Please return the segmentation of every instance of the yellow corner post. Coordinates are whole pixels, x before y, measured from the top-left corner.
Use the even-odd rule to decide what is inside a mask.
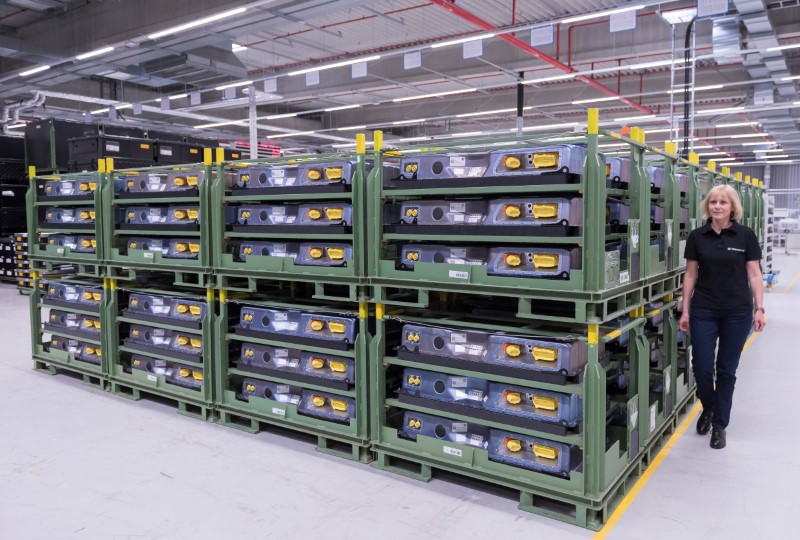
[[[384,319],[385,313],[385,305],[381,303],[377,303],[379,304],[376,304],[376,319],[380,320]]]
[[[208,289],[207,287],[207,292],[206,299],[207,297],[207,302],[211,303],[213,302],[215,297],[214,290],[214,289],[209,287]]]
[[[738,172],[734,173],[734,179],[739,182],[743,181],[742,180],[742,174],[741,172]]]
[[[203,151],[203,162],[205,166],[209,166],[212,165],[213,159],[213,152],[211,148],[204,148]]]
[[[225,152],[224,148],[220,147],[219,147],[217,148],[216,149],[216,162],[217,164],[222,163],[225,159]],[[257,156],[257,151],[255,155]]]
[[[106,172],[106,161],[105,159],[101,159],[99,160],[98,161],[98,172],[102,174]]]
[[[365,319],[368,318],[369,313],[368,304],[367,302],[359,302],[359,318]]]
[[[629,136],[633,141],[638,142],[640,137],[640,128],[634,126],[630,129],[630,133]]]
[[[365,134],[360,133],[356,135],[356,150],[357,154],[366,154],[366,138]]]
[[[373,133],[373,148],[376,152],[382,150],[383,144],[383,132],[380,130],[374,130]]]
[[[664,150],[666,153],[674,155],[677,154],[677,144],[673,142],[669,141],[668,141],[664,143]]]
[[[595,345],[599,343],[599,324],[588,324],[588,341],[589,345]]]
[[[29,166],[28,169],[28,176],[30,180],[34,179],[36,176],[36,167],[34,166]]]
[[[219,299],[220,303],[224,304],[227,300],[227,291],[225,290],[220,290],[219,293]]]
[[[699,160],[699,156],[697,153],[691,152],[689,155],[689,161],[690,163],[695,165],[699,165],[700,161]]]
[[[591,135],[595,135],[599,134],[599,108],[589,108],[588,111],[587,134]]]
[[[646,144],[646,132],[644,128],[639,129],[639,135],[638,142],[642,144],[642,145]]]
[[[707,168],[712,171],[716,171],[716,165],[717,167],[716,161],[712,160],[709,160],[707,164]]]
[[[745,183],[747,184],[751,184],[751,177],[750,175],[746,175],[745,178]]]
[[[730,168],[728,167],[722,167],[722,174],[726,176],[730,176]]]
[[[113,172],[114,168],[114,158],[106,158],[106,172],[109,173]]]

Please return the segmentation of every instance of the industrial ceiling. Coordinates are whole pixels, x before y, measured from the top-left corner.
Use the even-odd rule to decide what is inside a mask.
[[[0,97],[3,101],[3,130],[20,134],[26,120],[51,117],[170,129],[234,141],[258,140],[297,150],[348,147],[357,131],[385,130],[388,140],[410,143],[446,137],[509,134],[516,130],[560,132],[582,128],[588,107],[598,107],[605,126],[639,125],[647,130],[650,144],[673,139],[706,157],[731,162],[785,162],[800,158],[800,136],[797,132],[798,97],[795,76],[800,80],[800,1],[731,0],[723,13],[702,17],[710,1],[626,2],[611,0],[378,0],[282,0],[238,1],[8,0],[0,2]],[[684,98],[689,98],[689,133],[683,130]],[[523,119],[517,122],[518,93],[522,92]],[[683,95],[687,77],[694,89]],[[691,45],[688,64],[683,44]]]

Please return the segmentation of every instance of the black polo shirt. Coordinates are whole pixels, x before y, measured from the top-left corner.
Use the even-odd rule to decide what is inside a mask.
[[[762,256],[757,237],[753,230],[734,221],[731,226],[718,234],[712,229],[710,218],[706,224],[692,231],[687,239],[684,256],[686,260],[698,261],[698,275],[691,302],[691,308],[708,308],[720,311],[753,309],[752,294],[749,284],[746,267],[746,261],[760,260]]]

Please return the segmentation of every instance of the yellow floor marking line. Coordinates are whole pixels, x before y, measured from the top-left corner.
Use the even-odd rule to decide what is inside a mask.
[[[796,281],[800,276],[800,272],[798,272],[794,277],[786,288],[782,292],[781,290],[781,294],[785,294],[789,291]]]
[[[602,529],[593,535],[593,540],[601,540],[607,538],[619,520],[624,514],[679,440],[695,420],[701,410],[702,404],[698,401],[687,414],[684,420],[650,464],[628,494],[622,500]],[[744,353],[760,333],[753,332],[744,345],[742,353]]]

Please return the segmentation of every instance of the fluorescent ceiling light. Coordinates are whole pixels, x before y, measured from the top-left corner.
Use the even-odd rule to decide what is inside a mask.
[[[114,47],[108,47],[99,49],[86,53],[74,57],[78,60],[83,60],[104,54],[114,51]]]
[[[316,133],[315,131],[306,131],[304,132],[300,132],[288,133],[273,135],[268,136],[267,138],[271,139],[289,137],[301,136],[308,135],[312,135]]]
[[[416,137],[412,137],[397,139],[388,142],[412,142],[423,141],[428,140],[428,137],[424,136],[420,136]]]
[[[475,92],[479,90],[475,88],[468,88],[457,90],[449,91],[427,94],[416,96],[398,98],[391,100],[394,102],[401,102],[438,97],[460,94]]]
[[[775,142],[767,141],[761,141],[759,142],[751,142],[741,143],[742,146],[749,146],[768,145],[773,146],[777,144]]]
[[[337,131],[343,131],[358,130],[365,129],[368,127],[365,125],[360,125],[356,126],[349,126],[345,127],[337,128]]]
[[[487,134],[488,132],[476,131],[474,132],[469,132],[450,134],[446,135],[434,136],[434,139],[448,138],[471,137],[478,136]]]
[[[772,164],[785,164],[794,163],[795,161],[796,160],[786,159],[784,160],[780,160],[770,161],[767,163]]]
[[[699,156],[708,156],[723,155],[727,155],[727,152],[721,151],[716,151],[714,152],[708,152],[698,153]]]
[[[668,128],[662,128],[664,129],[660,129],[646,130],[647,135],[648,134],[663,133],[667,133],[675,130]]]
[[[614,119],[615,122],[635,121],[646,120],[651,120],[656,118],[655,113],[650,115],[642,115],[626,117],[622,117]]]
[[[420,119],[397,121],[392,122],[392,125],[401,125],[419,123],[427,121],[429,119],[424,118],[420,118]]]
[[[166,97],[170,100],[175,100],[184,98],[188,97],[188,94],[182,94],[175,95],[169,96],[164,96]],[[152,101],[155,103],[160,103],[162,98],[157,98]]]
[[[716,124],[714,127],[718,128],[737,127],[753,125],[759,124],[756,120],[751,122],[740,122],[732,123]]]
[[[572,101],[573,106],[574,105],[590,103],[603,102],[618,100],[624,99],[621,96],[613,96],[611,97],[595,98]]]
[[[459,44],[480,40],[491,38],[495,37],[495,34],[490,33],[488,34],[483,34],[459,39],[451,40],[439,43],[432,44],[430,47],[433,48],[439,48]]]
[[[693,6],[688,8],[677,9],[665,11],[660,11],[659,14],[665,21],[672,25],[690,22],[692,18],[696,16],[697,10]]]
[[[249,80],[245,80],[247,81],[243,81],[232,83],[227,84],[216,87],[215,86],[215,90],[224,90],[228,88],[238,87],[243,86],[249,85],[253,83],[253,81]]]
[[[722,162],[735,161],[740,158],[729,157],[727,158],[721,158],[715,159],[712,161],[718,162]]]
[[[479,116],[485,115],[500,114],[512,112],[516,112],[518,108],[514,107],[513,108],[499,109],[487,111],[481,111],[469,113],[464,113],[455,115],[456,118],[463,118]],[[525,106],[522,110],[530,110],[534,107],[530,106]]]
[[[21,124],[16,124],[7,126],[7,129],[14,129],[23,128],[27,125],[24,123],[19,123]]]
[[[299,115],[301,113],[295,112],[297,113],[286,113],[274,115],[270,115],[265,117],[266,120],[271,120],[285,118],[295,117]]]
[[[561,24],[567,24],[597,18],[601,18],[620,13],[643,9],[645,5],[637,5],[623,8],[614,9],[600,12],[587,14],[569,18],[560,21]]]
[[[157,39],[161,37],[177,33],[194,28],[205,25],[212,22],[231,17],[242,13],[246,11],[245,7],[235,9],[231,10],[207,17],[202,18],[197,20],[170,28],[148,35],[148,39]]]
[[[340,144],[333,144],[332,147],[335,148],[340,148],[355,147],[357,143],[342,143]],[[374,146],[374,142],[371,141],[367,141],[369,142],[365,142],[366,146]],[[394,141],[385,141],[388,143],[395,142],[396,140]]]
[[[239,120],[235,121],[229,121],[214,123],[205,124],[194,126],[194,129],[200,129],[217,127],[231,125],[244,125],[248,122],[244,120]]]
[[[758,149],[752,151],[755,153],[765,153],[784,152],[784,149],[775,148],[773,149]]]
[[[800,48],[800,42],[795,44],[778,46],[776,47],[767,48],[766,50],[769,52],[780,51],[789,49]]]
[[[19,75],[23,77],[24,77],[37,73],[45,71],[50,69],[51,66],[47,65],[43,65],[20,73]]]
[[[725,85],[710,85],[706,86],[694,87],[694,92],[702,91],[707,90],[722,89]],[[684,92],[685,88],[676,89],[667,91],[668,95],[669,94]]]
[[[529,85],[560,80],[575,78],[577,75],[577,73],[572,73],[566,74],[561,75],[542,78],[525,81],[521,83],[525,85]]]
[[[695,112],[696,116],[708,115],[728,113],[737,112],[745,110],[745,106],[741,106],[737,107],[731,107],[727,108],[711,109],[700,111]]]
[[[783,77],[782,80],[787,81],[800,79],[800,75],[797,75],[793,76]]]
[[[522,127],[522,132],[528,131],[545,130],[552,129],[571,128],[573,129],[578,126],[578,123],[564,123],[560,124],[554,124]],[[508,131],[516,131],[516,128],[512,128]]]
[[[748,133],[746,134],[728,135],[717,137],[710,137],[713,138],[727,138],[736,139],[743,138],[754,137],[765,136],[763,137],[769,136],[769,133]]]
[[[234,43],[231,44],[232,52],[238,52],[243,51],[248,49],[248,47]]]
[[[330,112],[344,110],[349,109],[358,108],[362,105],[358,104],[354,104],[352,105],[346,105],[328,108],[324,109],[324,112]]]
[[[358,63],[371,61],[380,59],[381,55],[372,55],[374,56],[356,58],[349,60],[331,64],[328,64],[291,72],[288,73],[289,76],[293,76],[303,74],[335,68],[354,64]]]
[[[133,106],[132,104],[121,104],[120,105],[116,105],[112,106],[117,110],[122,110],[130,108],[134,107]],[[110,106],[105,108],[92,111],[91,110],[91,114],[102,114],[107,112],[110,110]]]
[[[757,159],[768,159],[766,160],[775,159],[785,159],[789,157],[789,156],[785,154],[783,155],[774,155],[762,156]]]
[[[742,166],[746,164],[743,162],[729,162],[731,163],[726,163],[726,166]],[[721,160],[716,160],[719,161]]]
[[[629,70],[644,69],[652,67],[658,67],[671,65],[676,64],[680,64],[684,62],[677,60],[676,61],[670,60],[662,60],[660,61],[655,61],[637,64],[623,65],[611,68],[603,68],[603,70],[608,71],[613,71],[626,69]],[[594,70],[593,73],[601,72],[599,70]]]

